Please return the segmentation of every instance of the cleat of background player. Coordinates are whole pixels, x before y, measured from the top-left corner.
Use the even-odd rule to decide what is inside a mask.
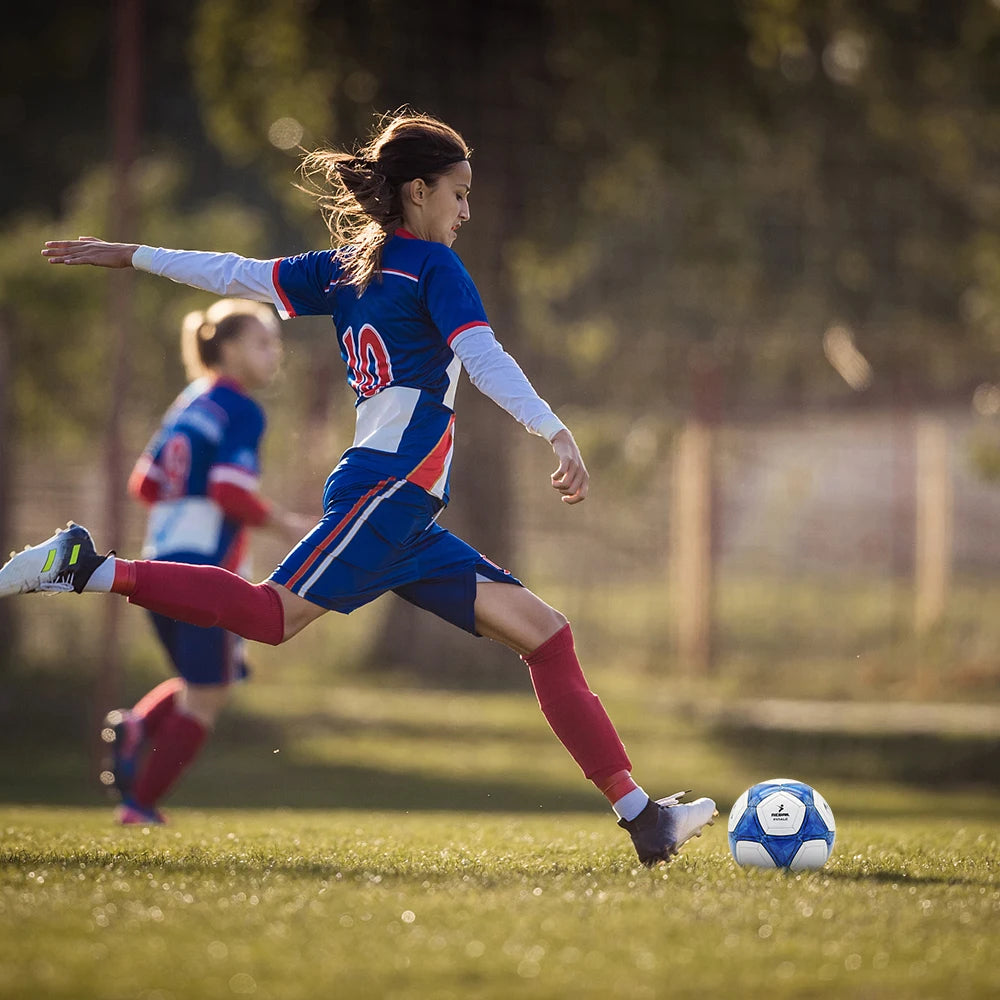
[[[101,777],[101,782],[118,790],[123,800],[129,800],[138,765],[138,758],[143,736],[143,724],[141,719],[128,709],[117,709],[107,713],[101,733],[101,738],[108,747],[108,756]]]
[[[96,569],[108,556],[97,555],[88,529],[69,521],[67,527],[58,531],[46,541],[34,546],[27,546],[20,553],[14,554],[0,569],[0,597],[33,592],[81,592]]]
[[[118,807],[116,815],[116,820],[119,825],[126,826],[148,826],[165,825],[167,821],[164,815],[157,808],[147,809],[127,800]]]
[[[689,839],[700,835],[705,825],[711,825],[718,813],[714,800],[703,797],[686,804],[679,801],[686,792],[679,792],[655,801],[651,799],[642,812],[633,821],[620,820],[618,825],[629,832],[641,863],[647,867],[652,867],[661,862],[670,860]]]

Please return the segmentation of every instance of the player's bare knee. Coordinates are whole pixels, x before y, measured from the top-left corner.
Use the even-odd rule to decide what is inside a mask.
[[[560,631],[568,624],[567,618],[560,612],[540,602],[541,606],[532,617],[529,630],[523,636],[523,642],[519,645],[510,644],[522,656],[529,655],[542,646]]]
[[[551,638],[568,624],[568,619],[559,611],[551,607],[547,607],[546,622],[542,629],[547,632],[542,642],[546,641]]]
[[[208,728],[213,728],[218,717],[230,697],[231,684],[194,684],[186,683],[180,697],[180,706],[183,713],[192,716]]]

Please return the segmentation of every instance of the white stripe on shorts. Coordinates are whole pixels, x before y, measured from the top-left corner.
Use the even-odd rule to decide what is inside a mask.
[[[375,497],[359,515],[350,529],[333,551],[328,554],[308,578],[294,591],[298,596],[305,597],[310,588],[347,546],[367,519],[384,500],[390,497],[408,481],[402,479],[397,481],[385,492]]]

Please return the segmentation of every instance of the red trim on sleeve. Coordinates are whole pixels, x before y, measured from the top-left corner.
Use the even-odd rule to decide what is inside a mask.
[[[481,327],[485,329],[489,329],[489,323],[485,320],[478,320],[463,325],[454,330],[447,338],[447,342],[450,346],[459,335],[468,330],[477,327]]]
[[[287,313],[290,318],[297,315],[295,311],[280,285],[278,277],[280,263],[285,258],[279,258],[274,261],[272,272],[272,282]]]
[[[208,493],[209,497],[218,503],[227,517],[248,525],[259,526],[267,522],[271,512],[271,507],[254,493],[246,490],[230,482],[214,482],[209,484]]]

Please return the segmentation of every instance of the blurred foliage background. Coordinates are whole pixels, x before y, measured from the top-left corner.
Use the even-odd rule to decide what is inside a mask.
[[[133,553],[142,534],[142,511],[108,505],[160,415],[184,383],[176,344],[180,317],[207,296],[148,276],[132,275],[124,314],[108,274],[43,266],[42,241],[77,234],[270,257],[327,245],[317,211],[293,183],[302,150],[364,138],[379,113],[405,105],[437,114],[461,130],[474,148],[473,224],[455,246],[475,277],[498,335],[580,439],[594,479],[593,499],[575,511],[561,507],[547,485],[551,454],[466,385],[459,393],[460,432],[448,524],[570,614],[596,685],[692,684],[716,697],[995,700],[1000,689],[997,525],[1000,448],[1000,4],[993,0],[717,0],[526,0],[330,3],[319,0],[126,0],[99,6],[58,1],[9,13],[1,43],[0,135],[0,540],[8,549],[73,516]],[[525,685],[517,661],[386,598],[347,620],[326,620],[281,650],[254,650],[263,674],[310,684],[340,678],[461,686]],[[96,702],[136,692],[165,669],[140,613],[111,628],[95,615],[96,602],[25,600],[0,607],[0,672],[12,693],[54,677],[52,699],[73,701],[112,659]],[[323,479],[353,435],[351,406],[328,322],[288,323],[286,372],[267,395],[266,491],[290,506],[317,510]],[[671,476],[678,434],[694,419],[714,428],[712,657],[696,678],[678,660],[672,630]],[[917,418],[936,418],[952,443],[946,471],[954,498],[948,603],[935,628],[916,635],[912,622]],[[122,50],[138,57],[135,155],[115,161]],[[283,553],[263,536],[256,546],[262,575]],[[142,14],[131,34],[121,34],[122,11]]]

